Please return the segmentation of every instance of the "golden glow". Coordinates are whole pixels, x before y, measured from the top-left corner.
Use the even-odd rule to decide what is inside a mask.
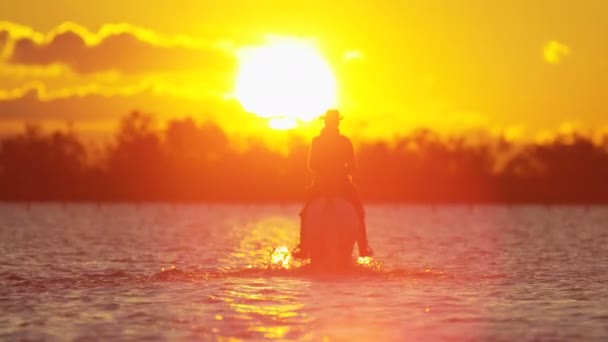
[[[46,33],[38,32],[30,27],[7,21],[0,21],[0,30],[6,30],[10,32],[13,37],[17,39],[24,38],[29,38],[38,44],[49,43],[59,35],[66,32],[73,32],[79,35],[87,45],[94,45],[98,44],[109,36],[118,35],[128,33],[132,35],[142,42],[146,42],[165,47],[182,46],[182,47],[199,48],[206,46],[204,42],[185,35],[175,35],[171,36],[163,35],[155,31],[127,23],[109,23],[103,24],[97,32],[93,32],[83,26],[73,22],[67,21],[63,22]]]
[[[328,64],[312,43],[303,40],[282,38],[271,40],[268,44],[258,47],[241,49],[239,53],[239,68],[236,84],[235,95],[246,110],[264,118],[269,118],[271,127],[281,129],[293,128],[298,121],[308,122],[316,118],[329,108],[335,106],[336,98],[336,82],[333,72]]]

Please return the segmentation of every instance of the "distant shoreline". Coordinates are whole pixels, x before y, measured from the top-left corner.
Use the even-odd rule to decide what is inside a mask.
[[[306,166],[309,142],[296,139],[283,146],[286,152],[281,152],[260,142],[252,141],[245,150],[236,149],[224,130],[214,122],[198,123],[188,118],[173,121],[163,130],[154,129],[152,116],[134,112],[124,118],[113,143],[94,151],[87,150],[79,137],[72,132],[45,132],[34,126],[28,126],[22,134],[0,140],[0,201],[121,202],[154,202],[187,203],[209,202],[232,203],[303,202],[312,177]],[[421,130],[395,140],[392,145],[381,141],[359,145],[356,150],[357,164],[353,177],[365,202],[444,204],[476,204],[489,203],[512,204],[608,204],[608,135],[598,144],[590,136],[575,132],[541,144],[516,145],[501,137],[474,144],[463,138],[443,137],[430,130]]]

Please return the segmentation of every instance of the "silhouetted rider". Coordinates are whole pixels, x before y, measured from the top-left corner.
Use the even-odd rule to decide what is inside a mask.
[[[339,133],[339,127],[341,116],[337,110],[328,110],[323,117],[325,125],[319,136],[313,139],[308,158],[308,168],[313,174],[313,182],[308,191],[308,199],[300,215],[301,217],[312,199],[321,196],[341,196],[353,204],[359,216],[361,229],[357,235],[357,241],[360,256],[368,256],[372,254],[367,242],[364,209],[358,194],[358,190],[352,182],[352,174],[356,167],[354,150],[350,139]],[[310,247],[302,244],[302,224],[300,230],[300,243],[292,253],[295,258],[307,258]]]

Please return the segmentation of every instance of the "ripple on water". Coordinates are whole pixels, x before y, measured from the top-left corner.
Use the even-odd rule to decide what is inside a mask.
[[[372,206],[368,208],[370,241],[378,255],[372,268],[364,263],[340,274],[322,274],[309,267],[293,262],[269,264],[274,246],[293,246],[297,240],[299,206],[221,206],[105,205],[98,209],[93,206],[59,206],[51,205],[34,206],[28,211],[16,205],[0,205],[0,311],[6,314],[0,320],[0,340],[118,340],[122,339],[181,340],[255,339],[364,340],[602,340],[607,336],[608,233],[603,224],[608,221],[608,209],[597,206],[585,212],[573,206],[550,210],[540,207],[448,207]]]

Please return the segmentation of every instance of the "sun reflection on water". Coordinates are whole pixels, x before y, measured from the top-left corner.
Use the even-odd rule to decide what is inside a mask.
[[[290,328],[287,326],[267,326],[269,327],[262,326],[258,326],[260,327],[255,327],[250,330],[255,331],[262,333],[265,338],[274,339],[281,339],[289,332]]]
[[[222,321],[232,322],[236,320],[246,323],[246,330],[254,335],[243,334],[250,337],[270,339],[283,339],[289,336],[298,334],[300,329],[298,325],[307,324],[308,319],[302,311],[304,304],[293,301],[292,294],[287,294],[278,289],[286,289],[284,280],[279,280],[271,285],[267,284],[265,279],[251,279],[243,283],[235,283],[233,287],[225,292],[224,300],[233,312],[221,317]]]

